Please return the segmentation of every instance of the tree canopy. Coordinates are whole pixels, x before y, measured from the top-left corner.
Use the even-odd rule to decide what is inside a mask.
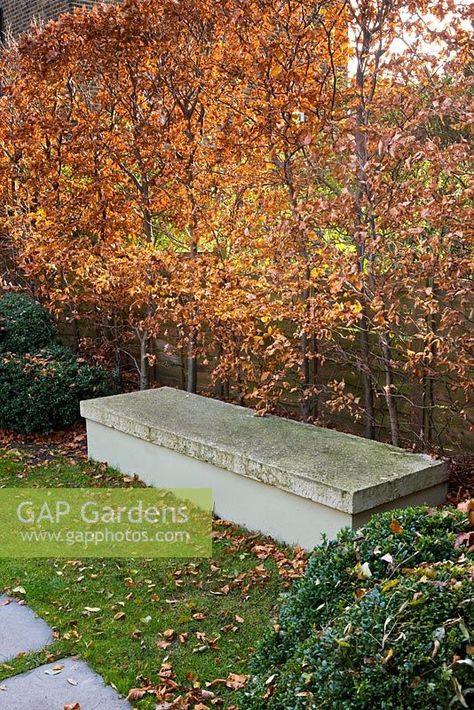
[[[473,230],[473,63],[468,7],[447,1],[353,0],[316,3],[312,0],[127,0],[121,5],[106,5],[68,15],[21,38],[2,55],[3,94],[0,100],[0,154],[1,224],[6,283],[25,283],[56,314],[95,325],[109,351],[128,352],[136,361],[142,387],[149,386],[150,342],[174,334],[186,360],[186,387],[195,392],[199,367],[206,366],[226,397],[255,404],[262,413],[296,402],[305,421],[323,421],[342,409],[363,422],[367,437],[382,436],[385,427],[395,445],[410,436],[420,446],[441,445],[447,424],[465,419],[472,378],[472,285],[470,266]]]

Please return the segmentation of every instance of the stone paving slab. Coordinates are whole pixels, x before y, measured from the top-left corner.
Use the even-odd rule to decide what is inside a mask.
[[[122,699],[112,687],[106,686],[102,678],[94,672],[85,662],[75,658],[67,658],[40,667],[29,672],[6,679],[0,683],[0,710],[63,710],[66,705],[78,704],[81,710],[131,710],[132,706],[126,700]],[[48,674],[57,666],[65,666],[60,672],[54,675]]]
[[[38,651],[52,642],[53,638],[52,631],[45,621],[37,617],[33,610],[5,596],[0,596],[0,662],[8,661],[23,653]]]

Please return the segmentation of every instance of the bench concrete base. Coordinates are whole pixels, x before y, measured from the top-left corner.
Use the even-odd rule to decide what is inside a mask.
[[[423,455],[414,455],[383,444],[275,417],[255,417],[251,410],[167,388],[83,402],[81,411],[87,420],[88,450],[90,458],[107,463],[124,473],[136,474],[148,485],[167,488],[198,487],[213,489],[216,515],[291,544],[298,544],[309,550],[320,543],[322,533],[331,538],[344,526],[360,527],[373,513],[392,508],[422,504],[437,505],[445,500],[447,488],[447,472],[445,464]]]

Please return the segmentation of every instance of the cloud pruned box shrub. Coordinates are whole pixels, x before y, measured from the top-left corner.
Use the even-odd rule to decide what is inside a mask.
[[[89,365],[75,355],[73,351],[55,342],[52,319],[45,309],[36,301],[26,294],[16,293],[7,293],[0,300],[0,427],[23,433],[42,433],[71,424],[79,418],[79,403],[83,399],[114,394],[120,391],[118,376],[101,367]]]
[[[28,295],[20,293],[7,293],[0,300],[0,353],[11,352],[24,354],[37,351],[54,343],[54,331],[51,317],[41,305]]]
[[[469,525],[463,513],[450,509],[432,511],[426,508],[412,508],[374,516],[362,531],[343,530],[335,542],[325,542],[311,557],[305,577],[296,585],[283,603],[277,628],[266,636],[252,662],[253,674],[241,705],[247,710],[308,710],[312,709],[351,710],[417,710],[474,707],[474,559],[466,547],[456,547],[456,541]]]
[[[117,376],[101,367],[92,366],[78,359],[71,350],[60,345],[54,345],[49,348],[27,354],[5,353],[0,356],[0,427],[23,433],[42,433],[74,423],[79,417],[79,402],[84,399],[115,394],[120,390]]]

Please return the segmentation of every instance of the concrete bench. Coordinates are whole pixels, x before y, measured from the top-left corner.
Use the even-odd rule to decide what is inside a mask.
[[[90,458],[107,463],[125,473],[136,474],[148,485],[160,487],[200,487],[213,489],[216,515],[291,544],[299,544],[308,549],[320,543],[322,532],[332,539],[343,526],[359,527],[375,512],[403,506],[422,504],[436,505],[445,501],[448,474],[446,464],[421,454],[412,454],[382,443],[277,417],[257,417],[253,410],[167,388],[83,401],[80,410],[87,421],[88,449]]]

